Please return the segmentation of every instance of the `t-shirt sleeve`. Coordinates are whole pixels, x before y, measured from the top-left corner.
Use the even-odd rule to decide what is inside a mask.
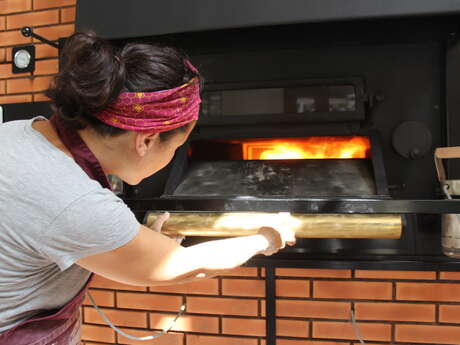
[[[45,233],[41,250],[47,257],[58,265],[61,270],[65,270],[82,258],[96,254],[113,250],[122,246],[132,240],[136,235],[140,225],[135,216],[122,200],[109,190],[99,188],[80,197],[69,204],[54,220]]]

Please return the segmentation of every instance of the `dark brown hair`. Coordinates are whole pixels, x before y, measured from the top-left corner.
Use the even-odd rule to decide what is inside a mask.
[[[173,88],[181,85],[188,81],[196,75],[184,62],[187,57],[184,53],[175,48],[164,46],[141,43],[129,43],[120,49],[116,49],[110,42],[97,36],[94,32],[79,32],[68,38],[61,54],[60,71],[45,94],[52,100],[53,111],[69,125],[77,129],[82,129],[89,125],[98,133],[105,136],[115,136],[121,134],[125,130],[110,126],[96,119],[93,115],[99,112],[116,99],[121,92],[148,92]],[[165,139],[175,132],[183,130],[188,126],[184,126],[172,131],[161,133],[160,138]]]

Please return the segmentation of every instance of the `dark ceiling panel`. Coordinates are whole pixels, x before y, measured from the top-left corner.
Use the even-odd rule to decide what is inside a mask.
[[[336,21],[372,18],[452,14],[460,12],[460,1],[455,0],[285,0],[178,0],[156,1],[146,0],[124,1],[102,0],[79,0],[77,4],[76,26],[77,30],[92,29],[105,38],[121,38],[138,37],[187,32],[244,27],[315,22]]]

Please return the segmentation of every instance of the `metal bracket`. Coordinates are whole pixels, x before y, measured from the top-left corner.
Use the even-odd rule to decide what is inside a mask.
[[[23,27],[22,29],[21,27],[21,32],[24,37],[32,37],[37,39],[42,42],[47,44],[55,48],[59,49],[59,44],[58,44],[43,37],[33,32],[32,28],[30,27]]]

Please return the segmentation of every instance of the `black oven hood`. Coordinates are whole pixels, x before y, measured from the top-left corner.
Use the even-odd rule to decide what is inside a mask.
[[[460,13],[460,2],[448,0],[346,0],[291,0],[287,1],[277,0],[231,0],[227,1],[205,0],[190,1],[186,0],[153,1],[147,0],[125,1],[97,0],[79,0],[77,4],[76,23],[76,30],[92,29],[102,36],[109,39],[131,38],[200,31],[241,28],[290,24],[381,18],[444,15],[450,15]]]

